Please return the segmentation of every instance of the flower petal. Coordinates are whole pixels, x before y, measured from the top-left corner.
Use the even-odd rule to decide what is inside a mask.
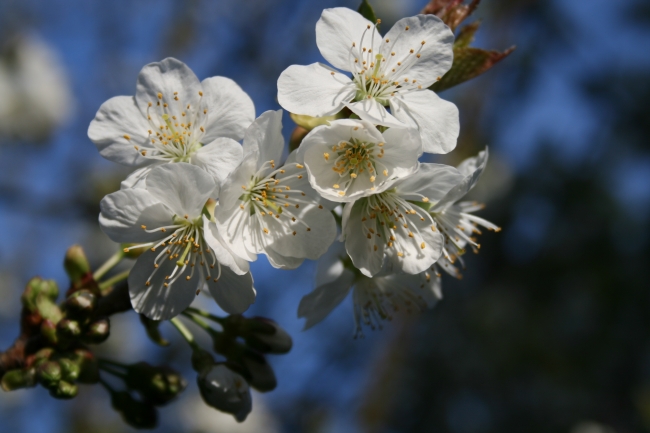
[[[249,272],[249,262],[235,255],[224,243],[215,223],[209,221],[205,215],[203,215],[203,219],[204,237],[209,246],[214,252],[218,262],[223,266],[226,266],[232,269],[237,275],[242,275]]]
[[[351,289],[354,278],[354,274],[349,270],[345,269],[338,278],[331,282],[319,286],[301,299],[298,310],[298,317],[307,319],[304,326],[304,330],[308,329],[321,321],[337,306],[343,301]]]
[[[148,103],[155,105],[159,102],[168,104],[166,111],[169,115],[180,117],[190,104],[191,110],[198,110],[201,99],[199,92],[203,91],[201,84],[196,76],[188,66],[179,60],[170,57],[159,62],[155,62],[147,65],[143,68],[138,76],[135,100],[138,107],[146,120]]]
[[[458,109],[454,104],[438,97],[432,90],[422,90],[398,95],[390,99],[390,105],[393,115],[401,121],[419,130],[422,140],[424,152],[444,154],[449,152],[455,148],[460,126]]]
[[[222,183],[231,172],[241,163],[243,156],[242,146],[231,138],[221,137],[200,148],[197,152],[193,154],[189,162],[199,167],[216,179],[218,183]]]
[[[456,168],[447,165],[428,163],[422,163],[416,173],[397,182],[395,186],[401,197],[408,200],[412,200],[422,202],[425,196],[428,200],[426,201],[433,205],[439,201],[454,187],[464,180],[464,176],[460,174]]]
[[[153,161],[142,156],[134,147],[149,148],[148,131],[150,127],[145,116],[143,116],[136,105],[133,96],[118,96],[110,99],[102,104],[88,129],[88,137],[92,140],[103,157],[114,162],[129,166],[142,166]]]
[[[367,121],[373,124],[391,127],[406,128],[408,125],[399,120],[389,113],[384,106],[372,98],[364,98],[366,99],[346,105],[348,108],[362,119]]]
[[[139,257],[130,273],[128,280],[129,290],[132,305],[135,311],[153,320],[167,320],[179,314],[191,304],[195,297],[195,292],[202,282],[200,272],[195,272],[191,279],[187,280],[185,276],[181,276],[172,283],[166,279],[174,270],[177,265],[175,261],[164,258],[159,261],[159,267],[154,269],[154,261],[159,252],[153,252],[148,250]],[[148,287],[146,282],[155,271]]]
[[[422,209],[416,208],[417,213],[404,215],[403,224],[397,223],[394,227],[393,232],[396,239],[392,247],[386,249],[386,255],[388,259],[386,264],[389,272],[404,272],[410,274],[417,274],[426,270],[435,263],[442,254],[444,238],[440,232],[434,230],[434,223],[429,214]]]
[[[403,73],[394,77],[395,81],[401,81],[405,78],[419,82],[425,88],[431,86],[438,78],[443,76],[451,67],[453,60],[453,50],[454,36],[452,31],[441,19],[434,15],[429,14],[403,18],[396,22],[389,32],[385,35],[384,40],[390,41],[382,43],[381,52],[387,60],[386,69],[398,68],[397,62],[404,64]]]
[[[368,220],[365,210],[365,198],[350,204],[347,204],[345,208],[352,206],[347,218],[343,222],[343,226],[342,230],[345,237],[345,248],[355,266],[366,276],[371,277],[378,273],[381,269],[384,261],[384,254],[386,250],[386,240],[377,236],[378,233],[372,234],[369,230],[370,223],[364,224]]]
[[[156,163],[140,168],[136,170],[127,176],[127,178],[120,183],[120,189],[126,189],[133,188],[146,189],[146,177],[151,170],[157,166],[161,164],[157,162]]]
[[[258,168],[264,163],[272,160],[279,165],[285,143],[282,133],[282,110],[274,111],[270,110],[265,112],[256,119],[245,132],[243,148],[246,156],[256,153],[258,156]]]
[[[328,250],[318,261],[315,279],[315,284],[317,287],[331,282],[337,279],[343,273],[344,269],[343,260],[348,258],[344,243],[336,241],[332,244]]]
[[[321,54],[330,64],[339,69],[352,72],[355,57],[360,57],[359,52],[364,48],[371,49],[377,54],[381,43],[382,39],[374,24],[355,11],[344,7],[325,9],[316,25],[316,41]]]
[[[100,228],[115,242],[132,243],[150,242],[164,237],[161,232],[149,233],[142,229],[143,225],[150,229],[166,226],[172,224],[173,213],[148,192],[144,189],[125,189],[110,194],[104,197],[100,203],[101,212],[99,218]]]
[[[187,215],[192,219],[200,216],[204,205],[216,186],[215,180],[207,173],[198,167],[185,163],[175,163],[160,166],[153,169],[147,177],[146,182],[147,190],[156,198],[167,206],[180,217]]]
[[[219,76],[204,79],[201,83],[203,91],[203,98],[202,105],[208,107],[208,119],[204,126],[206,131],[202,139],[202,143],[208,143],[220,137],[227,137],[238,141],[242,139],[245,131],[253,121],[255,117],[255,108],[253,102],[247,93],[231,79]]]
[[[232,253],[236,256],[247,261],[256,261],[257,257],[258,249],[252,238],[253,234],[250,226],[252,219],[250,213],[246,210],[242,210],[237,203],[228,209],[220,203],[215,208],[216,230],[220,238]]]
[[[256,292],[253,286],[253,279],[250,272],[243,275],[236,275],[229,267],[221,266],[221,275],[216,283],[212,278],[208,283],[208,287],[211,294],[219,306],[228,314],[240,314],[246,311],[250,305],[254,303],[256,296]]]
[[[475,186],[487,163],[488,155],[488,150],[487,148],[483,151],[481,151],[474,161],[464,161],[462,168],[466,172],[473,168],[475,169],[468,174],[467,174],[463,180],[451,189],[448,192],[431,210],[433,212],[439,212],[447,208],[452,204],[459,200],[464,196]]]
[[[283,108],[292,113],[317,117],[337,114],[347,103],[353,99],[356,91],[354,85],[348,76],[333,70],[320,63],[315,63],[307,66],[293,65],[284,70],[277,81],[278,91],[278,101]]]

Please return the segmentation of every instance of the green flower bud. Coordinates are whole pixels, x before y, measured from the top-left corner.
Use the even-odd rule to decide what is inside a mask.
[[[273,390],[277,385],[277,380],[273,370],[266,360],[265,357],[251,350],[247,350],[241,358],[241,362],[247,374],[248,381],[252,387],[261,392],[267,392]]]
[[[32,387],[36,385],[36,368],[29,368],[27,369],[16,369],[5,372],[0,383],[0,385],[4,391],[12,391],[18,389]]]
[[[67,319],[62,319],[57,325],[57,330],[61,339],[71,340],[79,337],[81,333],[81,328],[78,322],[73,320]]]
[[[56,324],[50,320],[46,319],[41,324],[41,333],[49,343],[55,345],[58,343],[57,328]]]
[[[56,351],[52,348],[48,347],[41,349],[34,354],[33,356],[33,360],[31,365],[34,367],[37,367],[44,362],[50,359],[50,358],[55,352]]]
[[[252,402],[249,385],[245,379],[239,374],[232,370],[224,364],[214,364],[211,368],[205,370],[198,376],[197,381],[201,395],[205,403],[221,411],[232,414],[238,422],[243,422],[252,409]]]
[[[131,426],[138,429],[154,429],[157,425],[157,412],[154,406],[148,403],[139,401],[134,398],[126,391],[112,393],[111,398],[111,404],[116,411],[120,412],[125,422]]]
[[[255,317],[246,319],[242,327],[244,340],[250,347],[260,352],[264,353],[281,354],[288,353],[292,347],[292,340],[288,333],[278,325],[275,321],[260,317]]]
[[[44,387],[50,389],[57,386],[57,385],[62,378],[62,370],[60,364],[55,361],[49,360],[40,364],[36,371],[38,380]]]
[[[72,383],[66,382],[68,381],[60,380],[55,387],[50,388],[50,395],[55,398],[60,399],[71,399],[75,397],[78,393],[78,386]]]
[[[72,355],[71,358],[80,368],[79,376],[77,380],[79,383],[90,384],[96,384],[99,380],[99,365],[97,360],[93,354],[89,351],[84,349],[76,349]]]
[[[62,374],[62,379],[69,382],[74,382],[79,378],[81,370],[79,363],[67,358],[62,358],[58,360],[58,362],[61,368]]]
[[[80,282],[91,270],[87,259],[82,247],[79,245],[72,245],[67,251],[64,260],[64,267],[73,285]]]
[[[198,348],[194,348],[193,351],[191,361],[193,369],[199,373],[210,369],[215,364],[214,359],[210,353],[202,349]]]
[[[129,366],[125,379],[125,383],[130,389],[138,391],[141,396],[147,401],[157,406],[165,405],[185,389],[186,383],[182,376],[174,370],[165,366],[153,366],[145,362],[140,362]]]
[[[70,315],[74,317],[88,317],[97,306],[97,297],[88,290],[83,289],[73,293],[67,298],[63,304],[65,311]]]
[[[99,344],[105,341],[109,337],[110,333],[110,323],[108,318],[103,318],[89,324],[86,330],[83,335],[83,341],[89,344]]]

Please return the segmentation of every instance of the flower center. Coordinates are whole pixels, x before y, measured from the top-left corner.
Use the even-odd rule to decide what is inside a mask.
[[[374,39],[378,31],[373,31],[370,40],[370,48],[363,45],[368,42],[367,33],[374,26],[368,25],[358,44],[354,41],[349,52],[350,70],[353,75],[352,79],[357,89],[355,97],[355,101],[374,98],[381,104],[387,106],[389,98],[399,93],[405,93],[422,89],[422,85],[418,84],[416,79],[411,80],[403,75],[421,58],[421,51],[425,44],[425,40],[421,41],[418,48],[396,48],[396,42],[408,32],[409,26],[405,27],[405,32],[400,33],[395,40],[385,39],[381,44],[386,44],[387,49],[381,49],[386,55],[379,53],[373,53]]]
[[[324,154],[325,161],[333,163],[332,170],[339,174],[340,181],[332,186],[334,189],[341,190],[337,193],[343,197],[359,176],[365,176],[374,185],[378,170],[382,173],[384,177],[388,176],[388,170],[386,166],[379,161],[384,155],[383,142],[377,143],[362,141],[356,138],[351,138],[347,141],[342,141],[332,147],[335,158],[332,158],[328,152]],[[370,189],[374,190],[374,186]]]
[[[264,219],[270,217],[285,223],[300,223],[307,231],[311,231],[310,227],[299,218],[299,209],[301,205],[312,203],[306,199],[306,193],[300,190],[293,189],[287,184],[290,179],[302,179],[306,174],[303,165],[295,163],[275,170],[275,162],[271,160],[264,163],[251,179],[248,185],[241,185],[244,192],[240,197],[240,209],[248,212],[250,216],[259,224],[261,231],[268,235],[273,229],[274,225],[268,223]],[[284,176],[287,170],[291,170],[291,174]],[[295,229],[293,235],[298,234]]]
[[[177,91],[170,95],[157,94],[157,101],[148,103],[147,112],[147,117],[150,127],[148,134],[149,145],[146,149],[135,146],[135,148],[141,155],[150,159],[162,160],[168,162],[188,162],[194,153],[202,147],[201,138],[204,136],[208,110],[199,106],[194,107],[180,99]],[[203,94],[200,90],[198,95],[202,98]]]

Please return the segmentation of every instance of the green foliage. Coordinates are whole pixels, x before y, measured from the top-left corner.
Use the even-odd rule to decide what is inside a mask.
[[[372,7],[369,3],[368,0],[362,0],[362,1],[358,9],[358,12],[367,19],[372,22],[375,23],[377,20],[375,13]]]

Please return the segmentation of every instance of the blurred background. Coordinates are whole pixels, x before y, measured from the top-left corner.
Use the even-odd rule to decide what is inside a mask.
[[[289,355],[271,358],[280,385],[271,394],[254,394],[254,410],[242,425],[202,404],[189,366],[189,352],[169,326],[162,330],[175,344],[163,350],[147,340],[134,312],[113,317],[112,338],[102,346],[103,356],[129,363],[144,360],[185,370],[190,387],[179,399],[162,410],[158,432],[309,432],[442,432],[461,433],[518,432],[621,433],[650,431],[650,50],[650,3],[646,0],[484,0],[472,19],[483,19],[475,47],[504,50],[515,43],[517,50],[485,75],[441,94],[458,105],[461,115],[461,135],[455,151],[434,161],[454,164],[490,145],[491,161],[473,196],[489,205],[480,215],[504,228],[500,234],[484,233],[480,255],[468,257],[462,282],[443,276],[444,301],[420,316],[398,316],[381,331],[367,332],[364,339],[354,340],[351,298],[322,323],[305,333],[295,314],[301,297],[312,289],[314,262],[291,272],[274,270],[262,256],[253,266],[259,298],[250,313],[274,318],[293,335],[295,347]],[[287,66],[322,60],[315,43],[314,27],[324,7],[358,7],[359,0],[116,0],[109,2],[77,0],[4,0],[0,1],[0,321],[0,347],[7,348],[17,334],[21,290],[31,276],[40,275],[67,284],[61,264],[66,248],[76,242],[84,246],[93,264],[101,264],[117,248],[97,228],[98,200],[116,189],[128,170],[103,160],[85,133],[101,103],[115,95],[134,95],[137,73],[146,64],[172,55],[186,62],[201,79],[218,74],[235,79],[255,101],[257,114],[276,108],[276,79]],[[42,388],[0,394],[0,431],[39,433],[132,432],[111,409],[108,394],[98,386],[85,386],[74,401],[56,401]],[[419,12],[427,0],[371,0],[386,31],[397,19]],[[294,127],[285,115],[285,137]],[[204,305],[216,311],[215,303],[203,298]]]

